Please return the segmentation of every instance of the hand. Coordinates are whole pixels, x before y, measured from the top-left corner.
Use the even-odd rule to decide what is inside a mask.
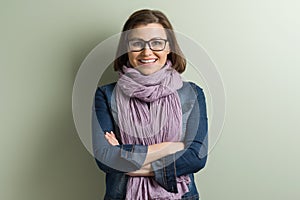
[[[173,154],[184,149],[184,143],[182,142],[163,142],[161,143],[153,144],[148,146],[148,150],[145,161],[144,161],[143,165],[149,164],[154,161],[159,159],[165,156]]]
[[[117,139],[116,138],[115,133],[114,135],[113,131],[109,132],[106,132],[105,134],[105,138],[110,144],[114,146],[119,145],[119,143]]]
[[[127,175],[132,176],[154,176],[154,174],[151,164],[147,164],[147,165],[142,166],[142,168],[138,170],[131,172],[126,173]]]

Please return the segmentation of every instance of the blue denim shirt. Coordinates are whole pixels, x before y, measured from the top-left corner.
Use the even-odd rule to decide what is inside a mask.
[[[202,89],[194,83],[188,82],[184,82],[183,87],[177,91],[179,95],[182,109],[182,127],[183,135],[182,140],[185,144],[185,149],[164,157],[151,163],[154,173],[154,179],[165,189],[170,192],[178,192],[176,178],[182,175],[189,175],[191,179],[189,186],[189,192],[183,195],[181,199],[199,199],[199,195],[194,181],[194,177],[193,173],[197,172],[205,166],[207,158],[208,142],[207,133],[208,129],[205,97]],[[104,137],[104,133],[112,131],[116,134],[117,139],[120,141],[119,129],[113,117],[116,113],[112,106],[115,101],[113,93],[116,83],[112,83],[98,88],[95,95],[95,100],[93,109],[93,149],[96,162],[100,169],[106,173],[106,190],[105,199],[125,199],[126,193],[126,187],[128,176],[124,173],[140,169],[144,163],[148,148],[148,145],[142,145],[122,144],[115,146],[110,145]]]

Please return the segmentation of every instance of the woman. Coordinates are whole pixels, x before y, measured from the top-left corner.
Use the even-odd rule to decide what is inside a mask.
[[[182,81],[180,75],[185,69],[186,62],[176,40],[171,24],[165,15],[159,11],[145,9],[137,11],[131,15],[124,25],[120,40],[114,65],[114,69],[119,72],[118,82],[99,87],[96,92],[95,99],[95,106],[96,120],[93,127],[93,142],[94,154],[98,165],[106,174],[106,190],[105,199],[199,199],[193,175],[205,166],[207,158],[207,121],[205,97],[201,88],[194,83]]]

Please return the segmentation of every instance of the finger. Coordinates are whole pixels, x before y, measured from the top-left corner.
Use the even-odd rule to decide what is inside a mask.
[[[116,137],[113,131],[110,131],[109,135],[116,138]]]
[[[118,140],[115,138],[113,138],[113,141],[117,144],[119,144]]]
[[[118,140],[114,137],[111,138],[113,142],[117,145],[119,144]]]
[[[118,145],[118,142],[114,140],[110,140],[109,142],[110,144],[116,146],[114,145]]]
[[[112,137],[112,134],[110,132],[106,132],[106,134],[105,135],[109,137]]]
[[[105,138],[107,139],[111,139],[113,137],[109,134],[105,134]]]
[[[109,133],[108,132],[107,137],[111,138],[115,138],[115,136]]]
[[[113,140],[109,139],[108,138],[108,143],[112,145],[115,145],[115,142]]]
[[[111,138],[107,135],[105,135],[105,139],[108,140]]]

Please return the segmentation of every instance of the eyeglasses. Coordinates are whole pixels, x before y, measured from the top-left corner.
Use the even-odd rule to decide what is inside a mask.
[[[138,52],[143,50],[143,48],[144,50],[147,43],[149,47],[152,51],[160,51],[164,50],[168,41],[167,39],[152,39],[148,41],[145,41],[141,39],[133,39],[128,41],[128,45],[129,51],[134,52]]]

